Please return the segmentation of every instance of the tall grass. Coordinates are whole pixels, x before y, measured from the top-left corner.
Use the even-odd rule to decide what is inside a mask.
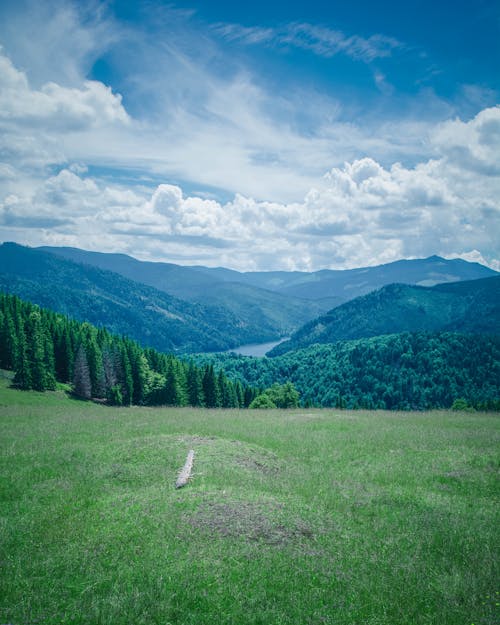
[[[42,394],[9,390],[6,380],[0,380],[0,410],[1,480],[0,623],[26,624],[189,625],[325,624],[348,625],[494,625],[499,622],[498,531],[499,420],[497,414],[435,413],[344,412],[332,410],[261,411],[225,411],[193,409],[110,408],[72,400],[60,392]],[[195,449],[194,477],[186,488],[175,490],[176,476],[190,448]]]

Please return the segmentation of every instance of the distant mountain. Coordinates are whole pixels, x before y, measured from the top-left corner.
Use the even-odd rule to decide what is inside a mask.
[[[336,300],[327,300],[319,302],[309,302],[291,295],[286,295],[249,284],[244,274],[229,269],[182,266],[170,263],[140,261],[123,254],[116,254],[92,252],[66,247],[42,247],[37,249],[57,255],[72,261],[115,272],[125,277],[148,285],[181,299],[204,306],[222,307],[237,317],[241,324],[252,332],[253,339],[247,342],[263,342],[275,340],[289,334],[308,321],[325,312],[335,304]]]
[[[182,352],[223,350],[260,339],[253,326],[249,327],[228,310],[220,306],[206,306],[181,300],[161,291],[111,272],[67,260],[50,253],[25,247],[12,243],[4,243],[0,248],[0,290],[14,294],[39,305],[67,315],[79,321],[86,321],[106,328],[115,334],[124,334],[138,341],[143,345],[154,347],[162,351],[178,351]]]
[[[307,324],[292,335],[291,339],[275,347],[268,355],[275,356],[318,343],[334,343],[340,340],[348,340],[404,332],[433,331],[452,331],[464,333],[483,333],[500,334],[500,276],[478,280],[442,284],[432,287],[423,287],[398,284],[391,284],[367,295],[359,297],[331,310],[326,314]]]
[[[318,300],[327,297],[337,297],[340,304],[392,283],[412,284],[420,286],[432,286],[440,283],[479,279],[499,275],[494,271],[477,263],[472,263],[459,259],[447,260],[435,255],[425,259],[402,260],[378,266],[347,270],[322,270],[310,273],[292,272],[258,272],[243,274],[244,278],[248,283],[288,295],[305,299]]]
[[[116,272],[129,278],[149,285],[183,299],[205,303],[207,297],[213,296],[216,284],[219,292],[227,299],[226,303],[238,315],[247,307],[258,305],[266,298],[268,307],[273,306],[271,317],[278,310],[282,317],[291,316],[281,334],[305,322],[304,315],[309,320],[315,316],[345,302],[392,283],[412,284],[422,286],[431,286],[441,283],[480,279],[499,275],[495,271],[477,263],[472,263],[459,259],[447,260],[435,255],[425,259],[402,260],[378,266],[347,270],[322,270],[314,272],[282,271],[256,272],[240,272],[224,268],[212,268],[200,266],[182,266],[170,263],[139,261],[127,255],[90,252],[73,248],[46,247],[42,249],[77,262],[81,262]],[[268,292],[280,294],[281,298],[275,299]],[[316,302],[313,307],[310,301],[305,307],[303,299]]]

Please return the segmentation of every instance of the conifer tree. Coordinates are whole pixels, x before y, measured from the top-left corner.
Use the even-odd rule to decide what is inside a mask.
[[[20,314],[16,321],[17,333],[17,350],[16,357],[15,374],[13,382],[14,386],[24,390],[32,389],[31,380],[31,370],[30,361],[28,355],[28,347],[26,339],[26,334],[24,328],[24,324],[21,319]]]
[[[187,376],[187,382],[188,404],[192,406],[201,406],[204,404],[202,380],[201,378],[199,369],[195,366],[192,360],[189,365]]]
[[[10,311],[4,297],[4,302],[3,311],[0,311],[0,368],[13,369],[16,363],[17,347],[17,339],[15,325]]]
[[[56,335],[54,342],[55,366],[57,379],[63,382],[68,382],[71,378],[71,374],[73,367],[73,354],[72,343],[68,326],[68,324],[64,324],[63,328],[58,326],[62,324],[58,324]]]
[[[168,364],[165,379],[165,383],[162,400],[167,405],[180,405],[180,391],[179,384],[174,364],[171,360]]]
[[[44,391],[48,388],[47,383],[46,366],[44,360],[45,353],[44,348],[44,337],[42,332],[40,312],[34,309],[29,316],[26,328],[29,339],[27,351],[31,369],[31,383],[30,387],[35,390]]]
[[[95,329],[89,324],[84,324],[85,334],[86,334],[85,349],[91,383],[91,396],[97,398],[101,398],[105,396],[104,373],[102,362],[102,354],[97,341],[97,334]]]
[[[205,406],[209,408],[220,406],[220,399],[218,386],[213,365],[209,364],[205,368],[202,382],[204,398],[205,398]]]
[[[74,372],[73,379],[74,393],[78,396],[85,399],[90,399],[92,396],[92,388],[88,362],[85,348],[82,342],[77,350],[74,363]]]
[[[238,405],[239,408],[243,408],[245,407],[244,398],[244,392],[243,387],[240,381],[238,379],[235,384],[235,389]]]
[[[123,377],[120,380],[122,394],[123,404],[128,405],[132,403],[134,391],[134,386],[130,361],[126,347],[122,343],[120,348],[121,362],[121,372]]]

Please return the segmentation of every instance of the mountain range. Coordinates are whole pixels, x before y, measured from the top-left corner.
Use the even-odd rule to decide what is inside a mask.
[[[59,255],[69,260],[94,266],[115,272],[133,280],[144,283],[182,299],[205,302],[211,297],[214,287],[218,290],[214,300],[219,301],[219,293],[231,293],[231,299],[238,299],[241,288],[246,287],[242,299],[247,304],[254,295],[259,304],[263,296],[269,298],[269,292],[286,296],[288,300],[304,306],[303,300],[314,301],[326,311],[340,304],[392,283],[400,283],[431,286],[441,283],[476,279],[494,276],[498,273],[482,265],[458,259],[447,260],[435,255],[425,259],[403,260],[377,266],[346,270],[334,270],[326,269],[313,272],[286,271],[240,272],[224,268],[212,268],[200,266],[182,266],[170,263],[140,261],[127,255],[92,252],[66,247],[40,247],[41,251]],[[277,300],[282,304],[285,299]]]
[[[353,332],[356,336],[372,336],[381,329],[398,332],[398,317],[405,317],[411,309],[401,303],[406,298],[419,300],[428,319],[441,318],[445,327],[461,326],[465,321],[472,327],[472,319],[486,316],[477,314],[480,309],[484,312],[484,296],[476,308],[469,306],[466,312],[456,305],[460,281],[478,281],[498,274],[487,267],[458,259],[446,260],[436,256],[425,259],[405,260],[378,266],[351,270],[325,270],[314,272],[239,272],[228,269],[140,261],[122,254],[105,254],[70,248],[27,248],[14,243],[5,243],[0,246],[0,289],[80,320],[107,327],[112,332],[128,335],[146,345],[165,351],[189,352],[227,350],[246,343],[264,343],[292,334],[292,340],[279,346],[281,350],[308,343],[309,339],[329,341]],[[384,288],[376,294],[365,295],[395,282],[418,285],[405,291],[402,286]],[[468,293],[462,301],[476,297],[468,286],[463,286]],[[412,311],[411,318],[416,323],[423,314]],[[373,317],[366,328],[360,320],[364,317]],[[377,297],[378,308],[373,308],[373,301],[365,297]],[[454,309],[462,311],[454,320]],[[439,283],[448,283],[439,287],[428,288]],[[489,321],[482,324],[490,331]]]

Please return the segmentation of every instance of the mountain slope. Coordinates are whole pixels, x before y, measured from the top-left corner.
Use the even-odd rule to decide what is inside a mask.
[[[431,286],[440,283],[479,279],[499,275],[495,271],[477,263],[467,262],[461,259],[446,260],[435,255],[425,259],[402,260],[378,266],[347,270],[322,270],[314,272],[284,271],[252,272],[240,272],[224,268],[212,268],[200,266],[182,266],[170,263],[140,261],[123,254],[100,253],[65,247],[45,247],[39,249],[63,256],[67,259],[92,265],[118,273],[129,278],[149,285],[178,297],[192,301],[203,301],[212,291],[215,285],[222,290],[222,284],[232,284],[224,293],[231,292],[233,302],[252,306],[253,301],[260,302],[266,293],[269,305],[276,303],[283,313],[291,313],[292,326],[295,319],[300,318],[299,309],[308,309],[311,305],[304,306],[304,299],[317,302],[318,308],[312,308],[310,318],[333,307],[392,283],[413,284],[421,286]],[[282,294],[281,300],[275,300],[269,292]]]
[[[500,276],[492,278],[438,285],[433,287],[422,287],[397,284],[388,285],[377,291],[350,301],[309,323],[292,335],[291,339],[279,345],[271,351],[269,355],[276,356],[292,350],[303,348],[316,343],[333,343],[340,340],[348,340],[409,331],[455,331],[467,333],[493,333],[500,334]]]
[[[421,286],[431,286],[440,283],[479,279],[499,275],[495,271],[477,263],[468,262],[461,259],[446,260],[437,255],[424,259],[402,260],[378,266],[347,270],[331,270],[327,269],[314,272],[285,272],[281,271],[261,272],[248,272],[239,275],[237,279],[242,282],[291,296],[314,300],[318,300],[328,297],[337,297],[341,303],[392,283],[414,284]],[[205,269],[209,275],[217,275],[218,269]],[[235,280],[234,275],[228,279]],[[225,279],[224,274],[219,274]]]
[[[0,248],[0,289],[79,320],[107,327],[112,333],[125,334],[145,345],[164,351],[183,351],[224,350],[253,340],[254,332],[228,311],[221,307],[212,307],[183,301],[163,292],[125,278],[115,273],[69,261],[49,253],[5,242]]]
[[[202,267],[181,266],[169,263],[140,261],[124,254],[112,254],[93,252],[72,248],[43,247],[39,249],[73,261],[86,264],[115,272],[125,277],[148,285],[182,299],[195,303],[225,308],[235,315],[245,327],[252,328],[253,336],[250,342],[263,342],[270,341],[289,334],[308,321],[325,312],[334,305],[334,301],[309,302],[291,295],[282,294],[246,283],[245,275],[235,271],[221,268],[213,269]]]

